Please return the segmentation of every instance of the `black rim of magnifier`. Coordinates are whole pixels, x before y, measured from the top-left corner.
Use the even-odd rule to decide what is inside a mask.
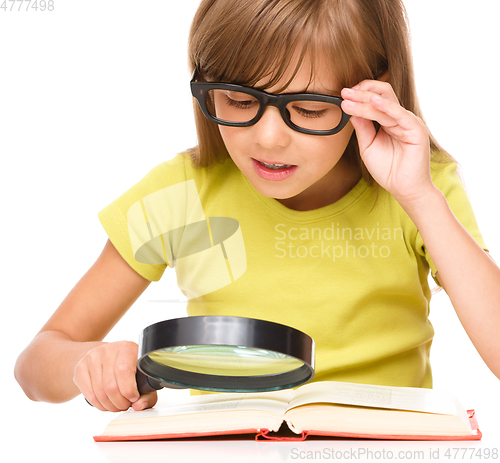
[[[240,317],[218,316],[194,316],[163,321],[149,326],[143,330],[139,345],[139,358],[137,364],[138,369],[147,376],[148,382],[152,389],[161,389],[161,387],[187,388],[223,392],[257,392],[277,390],[298,386],[312,379],[314,375],[314,341],[307,334],[288,326],[263,320]],[[181,370],[156,363],[149,358],[149,354],[161,349],[183,346],[201,346],[203,345],[230,346],[263,349],[291,356],[303,362],[301,367],[291,371],[269,375],[243,376],[223,376],[198,373]]]

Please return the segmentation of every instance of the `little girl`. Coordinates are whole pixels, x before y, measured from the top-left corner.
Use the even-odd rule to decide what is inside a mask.
[[[101,255],[18,359],[15,376],[30,399],[57,402],[69,400],[81,392],[97,409],[114,411],[152,407],[156,402],[156,392],[139,396],[135,382],[136,343],[128,342],[103,343],[104,337],[152,281],[159,280],[168,265],[176,270],[178,285],[188,299],[188,315],[229,315],[259,318],[290,325],[309,334],[316,341],[316,380],[333,380],[399,386],[432,387],[429,353],[434,331],[428,319],[430,295],[428,273],[446,290],[468,335],[491,370],[500,378],[500,310],[500,270],[488,254],[454,161],[434,140],[422,119],[417,102],[405,15],[402,0],[202,0],[192,26],[189,49],[199,145],[154,168],[147,176],[98,214],[109,238]]]

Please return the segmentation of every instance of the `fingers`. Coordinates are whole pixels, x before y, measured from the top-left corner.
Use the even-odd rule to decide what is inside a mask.
[[[118,342],[104,345],[90,351],[75,367],[74,382],[89,402],[99,410],[116,412],[126,410],[134,403],[140,400],[140,396],[137,387],[135,378],[137,353],[137,344],[129,342]],[[144,401],[147,406],[152,399],[148,398]]]
[[[426,128],[422,121],[409,111],[405,109],[400,105],[394,92],[389,83],[377,81],[364,81],[351,89],[346,88],[342,90],[342,96],[344,100],[342,103],[342,109],[348,114],[352,116],[378,122],[388,134],[397,139],[406,143],[419,143]],[[366,124],[362,127],[369,128]]]
[[[376,138],[377,133],[374,125],[372,121],[370,120],[359,117],[351,117],[351,122],[356,132],[357,139],[360,149],[361,153],[364,153],[370,146]]]
[[[76,365],[75,370],[73,381],[90,404],[96,408],[102,411],[108,411],[101,403],[94,392],[92,381],[89,370],[85,365],[86,361],[87,362],[86,357]]]
[[[353,89],[362,91],[369,92],[380,95],[383,98],[393,102],[398,103],[397,97],[390,83],[376,80],[365,80],[358,84]]]
[[[342,109],[348,114],[370,120],[379,122],[379,124],[385,127],[392,127],[398,124],[404,115],[402,111],[405,111],[398,103],[384,98],[378,94],[369,91],[357,89],[342,89],[342,95],[344,99],[342,103]]]
[[[132,404],[132,408],[137,411],[143,410],[148,408],[152,408],[157,402],[157,391],[153,391],[140,397],[140,399],[136,402]]]
[[[136,376],[136,364],[138,352],[138,346],[134,343],[127,343],[118,351],[114,365],[114,377],[116,378],[117,388],[116,395],[125,399],[132,403],[136,402],[140,397],[137,387]],[[113,371],[110,365],[110,372]]]
[[[116,396],[117,387],[116,382],[107,372],[107,368],[103,364],[100,369],[98,364],[95,368],[91,369],[90,376],[92,384],[92,392],[101,406],[106,410],[115,412],[127,409],[130,406],[122,402]]]

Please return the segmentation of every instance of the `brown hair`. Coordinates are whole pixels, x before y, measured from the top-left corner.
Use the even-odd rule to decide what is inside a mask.
[[[401,105],[422,119],[415,86],[408,25],[403,0],[202,0],[191,26],[189,42],[189,57],[191,70],[198,69],[206,80],[236,83],[253,86],[265,76],[269,78],[266,87],[271,87],[281,80],[289,66],[295,66],[295,72],[279,91],[283,91],[293,78],[307,53],[312,63],[311,78],[314,74],[314,64],[319,59],[326,62],[342,87],[351,87],[363,80],[376,77],[388,70],[389,80]],[[206,119],[195,101],[195,116],[199,145],[190,151],[196,165],[205,166],[226,159],[228,154],[216,124]],[[372,179],[361,161],[356,136],[354,132],[344,154],[361,169],[365,178],[372,184]],[[433,160],[444,162],[454,159],[429,135]]]

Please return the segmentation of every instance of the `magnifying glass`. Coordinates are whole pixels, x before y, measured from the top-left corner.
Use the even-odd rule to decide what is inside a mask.
[[[176,388],[189,388],[209,391],[228,392],[255,392],[279,390],[298,386],[312,379],[314,375],[314,341],[307,334],[288,326],[263,320],[241,317],[219,316],[193,316],[163,321],[149,326],[143,330],[140,339],[137,378],[138,388],[141,395],[163,387]]]

